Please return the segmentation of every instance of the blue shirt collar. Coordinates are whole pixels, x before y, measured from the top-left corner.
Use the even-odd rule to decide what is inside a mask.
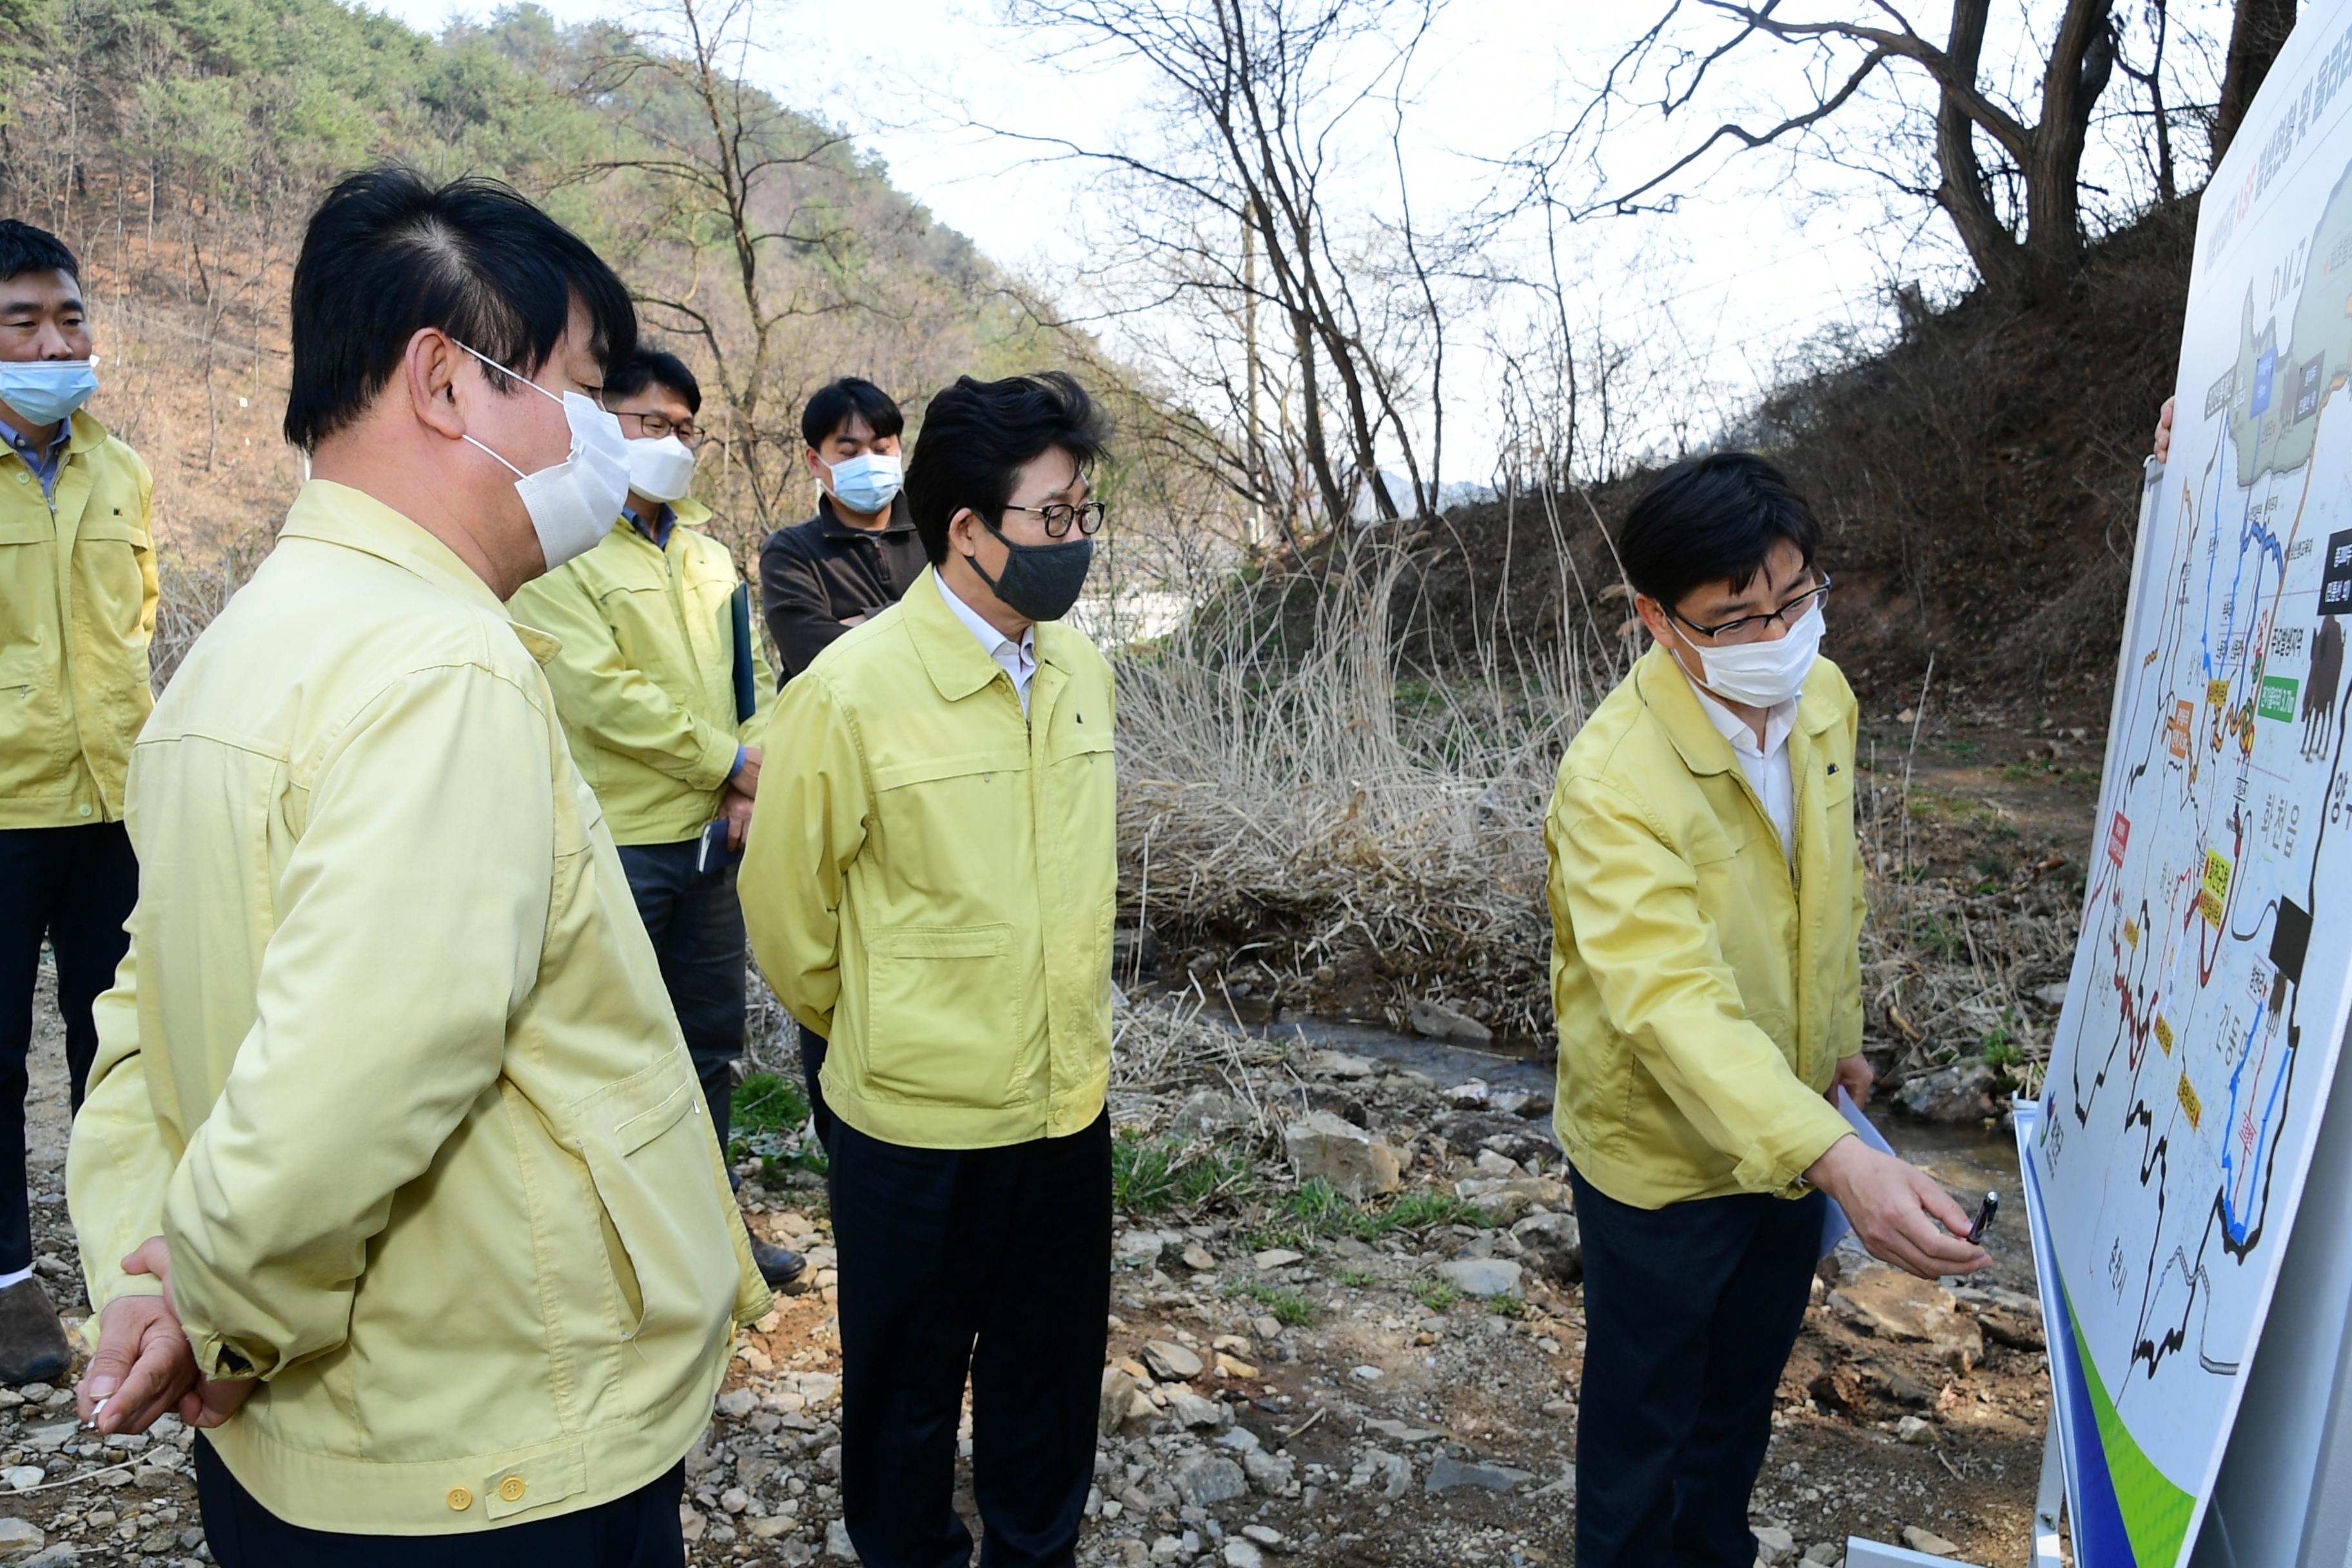
[[[5,437],[8,448],[16,453],[42,485],[46,500],[54,500],[55,486],[71,435],[71,420],[69,416],[59,423],[58,433],[43,451],[5,420],[0,420],[0,437]]]
[[[638,532],[659,549],[666,550],[667,540],[675,526],[677,515],[673,507],[667,503],[661,504],[654,520],[649,523],[638,515],[635,510],[625,502],[622,514]]]

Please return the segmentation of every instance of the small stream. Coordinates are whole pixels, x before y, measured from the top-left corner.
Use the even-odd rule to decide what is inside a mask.
[[[1933,1176],[1972,1214],[1986,1191],[2000,1194],[2001,1212],[1983,1241],[1996,1263],[1979,1281],[2032,1293],[2037,1288],[2023,1210],[2017,1146],[2011,1135],[1923,1122],[1894,1113],[1884,1100],[1875,1101],[1872,1120],[1898,1153]],[[1227,1024],[1272,1039],[1303,1039],[1312,1046],[1357,1055],[1427,1076],[1443,1090],[1476,1079],[1494,1089],[1554,1094],[1555,1072],[1552,1059],[1459,1047],[1363,1024],[1287,1018],[1274,1024]]]

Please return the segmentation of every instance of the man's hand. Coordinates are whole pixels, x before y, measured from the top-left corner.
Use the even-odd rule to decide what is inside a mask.
[[[1984,1249],[1963,1239],[1970,1226],[1969,1216],[1927,1175],[1901,1160],[1869,1148],[1857,1137],[1850,1134],[1838,1140],[1805,1174],[1838,1203],[1868,1251],[1923,1279],[1973,1273],[1992,1262]]]
[[[1834,1105],[1838,1088],[1843,1087],[1857,1109],[1866,1106],[1874,1080],[1874,1071],[1862,1053],[1857,1053],[1838,1059],[1832,1083],[1825,1097]]]
[[[169,1258],[164,1238],[155,1236],[121,1262],[126,1273],[152,1275],[163,1283],[165,1294],[123,1296],[108,1302],[100,1316],[100,1347],[77,1388],[77,1408],[83,1420],[103,1434],[142,1433],[160,1416],[177,1408],[184,1412],[198,1383],[194,1356],[169,1300]]]
[[[756,796],[762,759],[761,748],[754,746],[742,747],[743,758],[728,782],[728,788],[740,793],[747,799]]]
[[[720,813],[728,822],[727,842],[730,851],[740,851],[744,846],[754,806],[753,797],[730,785],[724,797]]]
[[[255,1378],[229,1381],[199,1380],[194,1388],[182,1397],[178,1412],[185,1424],[194,1428],[206,1429],[221,1426],[244,1404],[259,1384]]]
[[[2168,396],[2162,405],[2153,441],[2153,451],[2156,458],[2160,464],[2168,461],[2175,413],[2176,397]]]

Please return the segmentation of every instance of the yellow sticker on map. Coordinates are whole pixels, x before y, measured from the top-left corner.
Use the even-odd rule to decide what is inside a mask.
[[[2185,1070],[2179,1078],[2177,1093],[2179,1105],[2189,1119],[2192,1131],[2197,1130],[2201,1115],[2201,1104]]]
[[[2209,681],[2207,700],[2210,705],[2221,708],[2229,707],[2230,682],[2225,679],[2213,679]]]
[[[2174,1043],[2174,1033],[2168,1021],[2159,1015],[2155,1020],[2154,1031],[2158,1043],[2165,1054],[2170,1055]]]

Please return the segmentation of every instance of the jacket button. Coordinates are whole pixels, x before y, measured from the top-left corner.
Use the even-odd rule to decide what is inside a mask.
[[[91,808],[86,805],[79,808],[80,816],[87,817],[91,815]]]
[[[28,473],[19,471],[16,476],[16,481],[20,484],[28,484],[31,480]]]
[[[499,1485],[498,1492],[500,1499],[510,1503],[518,1501],[526,1494],[527,1484],[520,1476],[509,1476]]]
[[[472,1494],[468,1489],[463,1486],[457,1486],[448,1490],[446,1500],[448,1508],[454,1511],[465,1511],[471,1507],[473,1500]]]

